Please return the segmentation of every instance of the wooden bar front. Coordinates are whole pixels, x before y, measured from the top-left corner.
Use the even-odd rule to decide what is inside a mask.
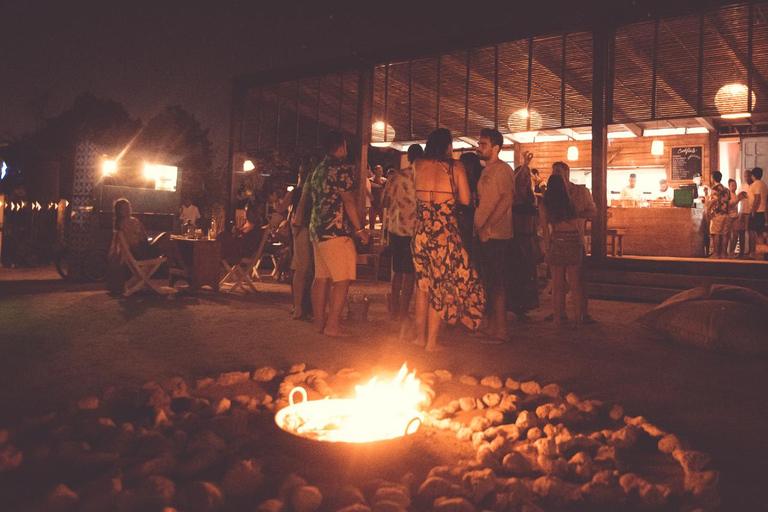
[[[681,257],[702,257],[704,253],[705,228],[702,224],[703,216],[703,209],[670,207],[666,208],[621,208],[613,207],[608,209],[609,215],[607,225],[608,229],[622,229],[626,231],[623,237],[623,255]]]

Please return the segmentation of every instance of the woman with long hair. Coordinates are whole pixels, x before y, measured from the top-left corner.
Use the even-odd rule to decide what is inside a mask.
[[[432,132],[428,138],[424,155],[414,163],[416,198],[416,224],[412,247],[417,288],[416,297],[416,342],[430,352],[438,349],[437,338],[441,321],[451,324],[459,322],[472,329],[478,329],[482,318],[485,302],[484,292],[477,273],[470,263],[467,252],[462,245],[455,209],[459,203],[467,205],[470,201],[470,191],[465,169],[462,163],[452,160],[452,137],[449,130],[441,128]]]
[[[565,181],[560,175],[553,174],[549,179],[540,210],[541,223],[547,260],[553,277],[553,318],[555,325],[560,325],[568,320],[565,310],[566,283],[572,292],[571,300],[576,324],[581,324],[583,320],[582,296],[586,292],[581,287],[581,269],[583,253],[582,236],[577,215],[568,193]]]
[[[457,215],[462,242],[471,259],[473,258],[474,244],[474,216],[477,203],[477,184],[479,180],[483,169],[480,159],[476,153],[472,152],[464,152],[459,159],[464,166],[470,191],[470,201],[468,205],[457,205]]]

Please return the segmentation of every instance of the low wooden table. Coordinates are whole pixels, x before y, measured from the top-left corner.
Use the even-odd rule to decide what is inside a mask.
[[[221,259],[221,242],[216,240],[195,239],[174,235],[170,237],[178,246],[180,255],[189,269],[189,273],[179,269],[171,269],[170,274],[171,286],[177,280],[182,279],[187,280],[193,289],[198,289],[204,286],[210,286],[214,291],[218,291],[219,286]]]

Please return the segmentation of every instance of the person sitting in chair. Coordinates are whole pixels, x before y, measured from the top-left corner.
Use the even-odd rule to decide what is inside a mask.
[[[264,225],[263,206],[256,203],[250,203],[245,207],[246,221],[241,227],[234,227],[231,233],[224,231],[217,236],[217,240],[221,240],[221,258],[226,261],[231,265],[239,263],[241,259],[251,257],[259,246],[264,232],[263,225]]]
[[[131,215],[131,205],[128,199],[122,198],[116,200],[114,204],[114,222],[113,237],[109,251],[110,273],[108,280],[108,288],[119,292],[124,280],[120,277],[126,274],[125,269],[126,255],[122,253],[118,235],[122,234],[134,259],[139,260],[146,260],[166,256],[173,265],[186,270],[186,266],[180,254],[176,245],[172,243],[167,232],[161,233],[150,242],[145,229],[140,220]],[[113,273],[116,268],[123,269],[117,273]]]

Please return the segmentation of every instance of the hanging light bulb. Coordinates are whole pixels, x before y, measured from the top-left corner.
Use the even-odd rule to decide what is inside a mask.
[[[578,160],[579,155],[578,148],[575,146],[570,146],[567,151],[567,160],[570,161],[574,161]]]
[[[255,169],[255,166],[252,160],[249,159],[244,161],[243,166],[243,171],[247,172]]]
[[[522,108],[512,113],[508,119],[508,128],[512,133],[532,131],[537,131],[542,127],[543,123],[542,116],[535,110],[526,108]],[[530,122],[530,128],[528,128]]]
[[[655,156],[663,156],[664,154],[664,142],[660,140],[654,140],[652,143],[651,150],[651,154]]]

